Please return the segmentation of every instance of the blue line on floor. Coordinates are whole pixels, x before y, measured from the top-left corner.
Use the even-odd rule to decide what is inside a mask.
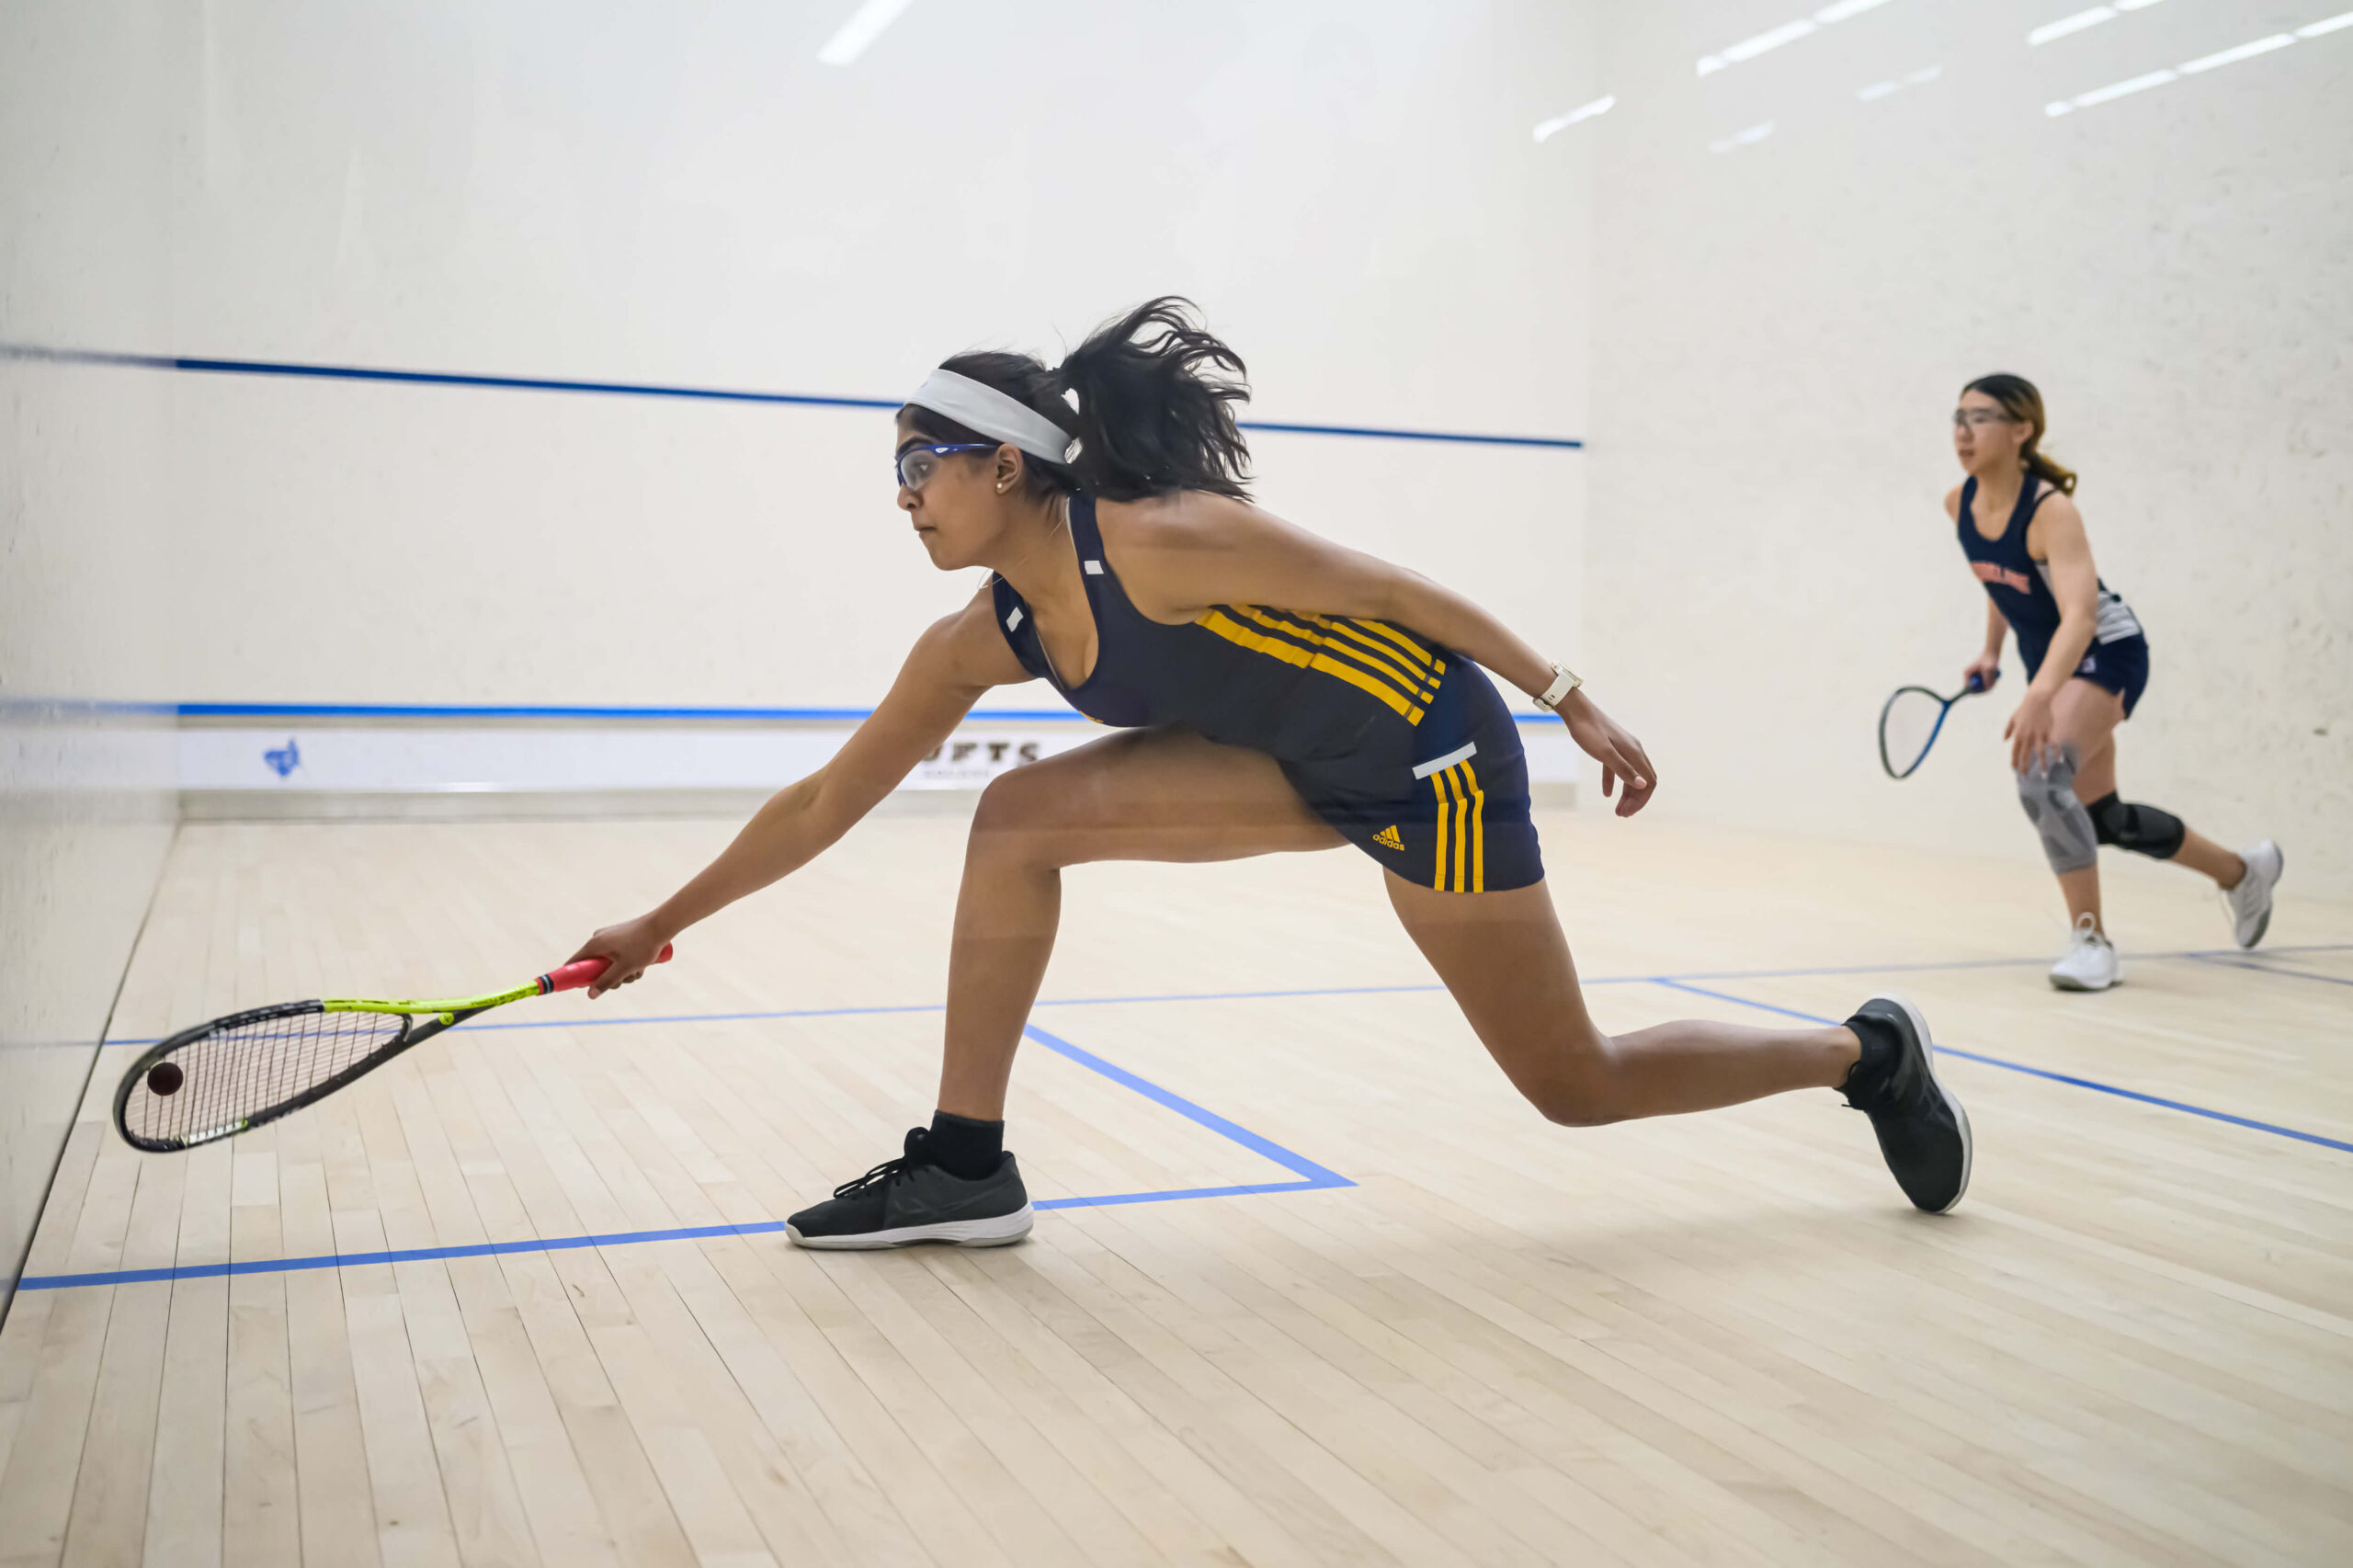
[[[2249,956],[2214,952],[2190,955],[2198,960],[2219,966],[2261,973],[2277,974],[2344,986],[2353,986],[2353,978],[2334,975],[2264,963]]]
[[[711,1013],[635,1015],[475,1022],[466,1026],[469,1032],[742,1022],[943,1012],[944,1003],[931,1003]],[[1582,977],[1582,986],[1679,983],[1700,981],[1801,978],[2036,966],[2049,962],[2045,957],[1971,960],[1903,962],[1816,968],[1693,972],[1682,974]],[[1210,993],[1184,993],[1037,999],[1036,1008],[1123,1006],[1170,1003],[1239,1001],[1442,992],[1445,987],[1434,982],[1381,985],[1310,987]],[[2218,949],[2133,954],[2136,962],[2229,957]],[[2268,949],[2279,952],[2333,952],[2353,950],[2353,944],[2325,944]],[[140,1049],[158,1042],[162,1037],[111,1039],[103,1044]],[[2305,972],[2242,964],[2257,971],[2322,979]]]
[[[750,1222],[290,1258],[22,1277],[16,1288],[29,1290],[197,1278],[564,1250],[665,1241],[775,1233],[786,1228],[782,1220]],[[1048,1199],[1033,1203],[1039,1210],[1113,1206],[1354,1187],[1354,1182],[1178,1095],[1044,1030],[1029,1025],[1024,1034],[1051,1051],[1297,1174],[1301,1180]]]
[[[17,1288],[26,1290],[211,1278],[564,1250],[643,1243],[782,1232],[783,1221],[629,1232],[520,1241],[135,1269],[24,1277]]]
[[[1091,1197],[1078,1197],[1036,1200],[1032,1207],[1040,1210],[1070,1208],[1110,1206],[1199,1199],[1314,1190],[1335,1187],[1351,1187],[1357,1184],[1343,1178],[1328,1182],[1313,1180],[1149,1191]]]
[[[1352,1187],[1355,1183],[1171,1092],[1030,1024],[1024,1027],[1024,1035],[1057,1052],[1294,1172],[1313,1187]]]
[[[2353,1143],[2313,1133],[1966,1050],[1939,1045],[1937,1053],[2035,1077],[2351,1153]],[[1819,1025],[1836,1026],[1844,1021],[1669,979],[1654,982],[1662,986]]]

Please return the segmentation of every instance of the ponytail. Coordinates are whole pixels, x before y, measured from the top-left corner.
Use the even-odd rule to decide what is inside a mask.
[[[1245,499],[1249,457],[1231,405],[1249,399],[1240,356],[1192,319],[1190,301],[1163,295],[1099,327],[1066,357],[1053,376],[1061,388],[1075,395],[1080,449],[1074,465],[1086,487],[1111,500],[1131,500],[1176,490],[1199,490]]]
[[[2079,479],[2075,472],[2036,449],[2039,437],[2029,442],[2022,451],[2022,458],[2029,472],[2052,483],[2061,493],[2073,495]]]
[[[2031,435],[2021,449],[2021,459],[2029,472],[2055,486],[2062,494],[2074,494],[2078,480],[2077,474],[2040,450],[2039,445],[2048,427],[2043,402],[2036,386],[2022,377],[2006,373],[1995,373],[1974,380],[1962,389],[1964,393],[1975,392],[1995,400],[2012,421],[2030,425]]]
[[[1100,326],[1051,370],[1030,355],[983,350],[951,357],[941,367],[1001,391],[1079,438],[1078,451],[1067,464],[1024,453],[1027,491],[1042,496],[1084,489],[1111,501],[1130,501],[1179,490],[1199,490],[1245,499],[1249,455],[1231,406],[1249,399],[1241,357],[1196,321],[1190,301],[1163,295]],[[927,407],[909,403],[900,412],[911,429],[943,443],[997,443]]]

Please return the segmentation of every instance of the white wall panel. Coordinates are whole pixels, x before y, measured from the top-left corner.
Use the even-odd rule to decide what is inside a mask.
[[[168,717],[140,705],[170,690],[169,388],[161,378],[0,357],[0,1311],[4,1309],[75,1112],[170,837],[174,759]],[[167,256],[176,18],[165,5],[24,2],[0,8],[0,338],[153,342],[169,335]]]
[[[1107,314],[1160,290],[1188,290],[1249,360],[1267,419],[1573,437],[1584,422],[1584,162],[1528,133],[1591,73],[1579,6],[915,5],[851,67],[822,65],[815,53],[850,5],[323,6],[216,0],[191,12],[168,341],[83,334],[76,346],[214,358],[861,396],[899,394],[943,355],[981,343],[1057,353]],[[177,441],[174,574],[186,589],[175,700],[863,705],[879,697],[916,630],[968,596],[978,577],[935,575],[892,506],[887,416],[876,411],[122,369],[169,381]],[[1297,520],[1486,594],[1547,646],[1574,652],[1583,468],[1570,451],[1262,434],[1255,438],[1266,500]]]
[[[1560,373],[1582,324],[1582,212],[1534,197],[1563,161],[1527,134],[1589,66],[1581,6],[1203,0],[1108,6],[1032,0],[981,6],[922,0],[845,69],[815,55],[853,4],[428,4],[385,7],[299,0],[216,0],[202,8],[201,88],[180,192],[179,351],[892,396],[944,354],[983,341],[1047,348],[1151,292],[1192,291],[1252,359],[1270,417],[1575,433],[1583,377]]]

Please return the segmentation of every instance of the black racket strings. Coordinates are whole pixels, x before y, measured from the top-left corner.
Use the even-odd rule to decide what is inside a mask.
[[[124,1107],[124,1122],[131,1133],[159,1142],[181,1142],[287,1106],[397,1040],[409,1021],[405,1015],[325,1011],[312,1006],[272,1011],[267,1016],[227,1020],[165,1058],[182,1070],[181,1085],[169,1095],[156,1093],[146,1074],[136,1083]]]

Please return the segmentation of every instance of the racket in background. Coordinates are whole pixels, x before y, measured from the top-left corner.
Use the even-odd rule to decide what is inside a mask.
[[[233,1136],[322,1099],[409,1049],[484,1011],[522,999],[586,987],[609,967],[606,960],[586,958],[508,991],[469,998],[431,1001],[332,999],[283,1003],[230,1015],[175,1034],[142,1054],[126,1073],[114,1096],[114,1123],[124,1141],[145,1152],[172,1152]],[[654,961],[668,962],[674,950],[666,944]]]
[[[1897,689],[1883,705],[1879,726],[1879,747],[1883,767],[1893,779],[1907,778],[1921,766],[1940,733],[1952,706],[1967,697],[1986,691],[1990,685],[1973,673],[1962,691],[1947,698],[1925,687],[1908,686]]]

